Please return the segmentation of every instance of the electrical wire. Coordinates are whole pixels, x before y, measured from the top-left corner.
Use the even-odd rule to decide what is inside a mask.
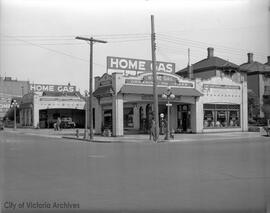
[[[90,63],[88,62],[90,61],[85,59],[69,54],[64,52],[49,48],[41,46],[42,45],[37,44],[21,39],[14,38],[14,39],[19,41],[24,42],[32,46],[33,46],[43,49],[59,54],[64,55],[71,58],[82,61]],[[104,65],[96,63],[93,64],[95,65],[105,67]],[[11,35],[10,37],[12,37]]]
[[[57,42],[56,44],[56,41],[64,41],[60,39],[53,40],[55,39],[35,39],[32,41],[32,44],[34,40],[35,43],[33,44],[43,45],[80,45],[84,44],[84,41],[81,41],[80,43],[74,39],[63,39],[68,41],[72,40],[74,42]],[[150,40],[150,36],[142,36],[144,37],[132,38],[133,37],[127,38],[110,38],[107,40],[109,44],[116,43],[129,42],[146,41]],[[9,42],[19,41],[18,40],[18,38],[13,38],[13,41],[12,39],[7,41],[8,43],[9,44],[13,44]],[[52,43],[37,43],[37,41],[52,41]],[[22,40],[30,42],[29,41],[25,39]]]
[[[171,43],[181,46],[192,47],[194,48],[201,49],[201,51],[205,51],[206,46],[205,48],[205,46],[200,46],[192,44],[181,43],[168,40],[164,39],[159,40],[162,42],[165,42],[163,41]],[[231,54],[229,55],[234,55],[234,57],[236,57],[240,59],[241,57],[241,60],[244,54],[237,52],[228,51],[220,49],[217,49],[217,52],[227,54],[225,55]]]
[[[249,50],[226,46],[218,44],[214,44],[198,41],[193,40],[189,39],[185,39],[178,37],[170,35],[159,33],[158,34],[157,38],[163,39],[167,39],[167,41],[172,42],[180,42],[182,45],[183,43],[187,44],[187,43],[194,46],[195,47],[213,46],[217,47],[221,50],[225,52],[225,51],[230,53],[235,54],[235,52],[237,52],[242,55],[243,55],[243,52],[249,52]],[[265,52],[257,52],[256,50],[256,54],[264,57],[268,54]]]

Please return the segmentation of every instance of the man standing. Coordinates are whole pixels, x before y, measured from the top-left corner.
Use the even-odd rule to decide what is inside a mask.
[[[59,116],[57,119],[57,130],[60,131],[61,129],[61,118]]]
[[[151,121],[150,132],[150,140],[151,140],[153,136],[153,140],[155,140],[155,132],[156,124],[154,119],[153,117]]]

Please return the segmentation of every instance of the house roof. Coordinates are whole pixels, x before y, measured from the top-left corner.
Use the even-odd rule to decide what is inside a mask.
[[[144,86],[138,85],[140,86],[130,85],[125,85],[121,88],[120,92],[122,93],[129,94],[144,94],[149,95],[153,94],[153,87],[149,86]],[[172,93],[176,95],[177,96],[193,96],[195,97],[202,96],[202,93],[201,93],[197,90],[193,88],[178,88],[172,87],[171,89]],[[168,90],[167,89],[166,87],[157,87],[157,94],[160,95],[161,95]]]
[[[197,71],[207,70],[215,68],[235,68],[235,69],[239,68],[239,66],[233,63],[223,59],[219,57],[213,56],[204,59],[192,65],[193,72],[199,72]],[[188,67],[185,68],[177,72],[177,74],[180,74],[188,71]]]
[[[245,71],[248,73],[263,73],[267,72],[267,73],[269,72],[270,74],[270,66],[265,64],[260,63],[260,62],[255,61],[250,63],[245,63],[241,65],[240,66],[240,70]]]

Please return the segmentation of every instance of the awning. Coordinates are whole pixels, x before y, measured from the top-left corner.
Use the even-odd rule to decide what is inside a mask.
[[[121,88],[120,92],[126,94],[144,94],[148,95],[153,94],[153,87],[149,86],[141,86],[129,85],[125,85]],[[194,88],[178,88],[172,87],[171,90],[174,95],[179,96],[189,96],[196,97],[204,95]],[[160,95],[161,95],[167,91],[167,88],[165,87],[157,87],[157,94]]]
[[[95,97],[110,96],[114,93],[113,89],[111,85],[107,86],[103,86],[96,89],[93,93],[93,94]]]

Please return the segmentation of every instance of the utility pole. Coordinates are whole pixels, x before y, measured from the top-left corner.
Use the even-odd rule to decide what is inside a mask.
[[[107,41],[99,40],[95,39],[91,37],[92,38],[81,37],[77,36],[75,39],[81,40],[88,41],[90,45],[90,64],[89,81],[89,100],[88,98],[89,104],[89,120],[90,136],[89,140],[92,141],[93,139],[93,104],[93,93],[92,89],[93,85],[93,44],[94,42],[99,43],[107,43]]]
[[[24,86],[21,86],[22,92],[22,98],[24,94]]]
[[[157,83],[156,66],[156,48],[155,37],[154,20],[154,15],[151,15],[151,37],[152,55],[152,63],[153,81],[153,87],[154,105],[154,115],[155,125],[155,139],[154,137],[155,142],[157,142],[159,137],[159,124],[158,107],[158,100],[157,87]]]
[[[84,137],[85,141],[86,140],[88,136],[87,132],[88,126],[87,128],[88,124],[88,118],[87,120],[88,116],[88,91],[85,91],[85,103],[86,101],[85,108],[85,124]]]

